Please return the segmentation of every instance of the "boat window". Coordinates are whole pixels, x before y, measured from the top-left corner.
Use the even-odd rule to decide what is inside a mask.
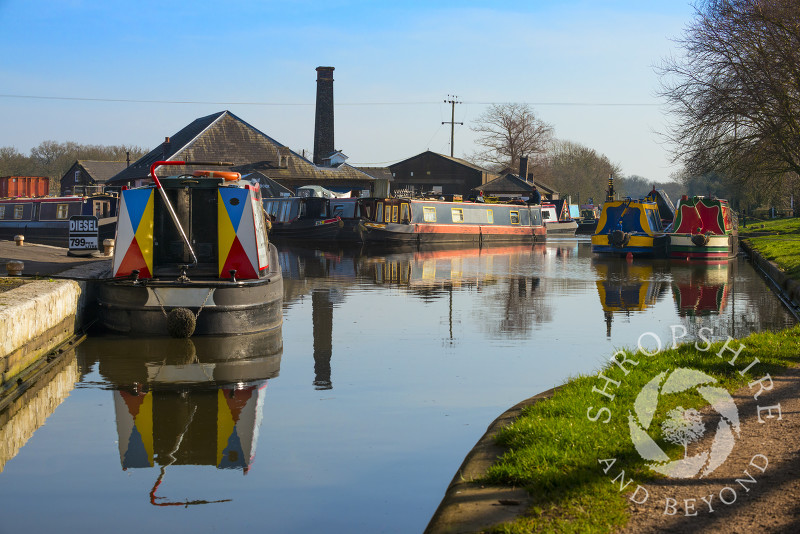
[[[6,218],[5,217],[5,206],[0,206],[0,219]]]
[[[511,224],[519,224],[520,220],[519,211],[510,211],[510,220]]]
[[[550,214],[549,210],[542,210],[542,219],[545,220],[549,220],[550,218]]]
[[[398,222],[398,219],[399,207],[396,205],[392,207],[392,222]]]
[[[456,223],[463,222],[464,220],[463,213],[463,209],[461,208],[451,208],[451,210],[452,222]]]
[[[487,211],[486,209],[487,218],[487,222],[490,224],[494,224],[493,215],[493,210],[489,209]]]
[[[68,217],[68,204],[59,204],[57,205],[56,214],[56,219],[61,219],[59,220],[67,219]]]
[[[335,205],[333,206],[332,215],[334,217],[340,217],[340,218],[344,216],[344,206],[340,205]]]
[[[436,211],[435,207],[423,207],[423,222],[436,222]]]
[[[402,204],[401,205],[401,215],[400,217],[402,222],[406,223],[410,222],[409,205],[408,203],[404,203]]]
[[[378,203],[377,206],[376,212],[376,216],[375,220],[380,223],[383,222],[383,203]]]
[[[15,205],[14,208],[14,219],[21,219],[23,218],[23,214],[24,206],[22,205]]]

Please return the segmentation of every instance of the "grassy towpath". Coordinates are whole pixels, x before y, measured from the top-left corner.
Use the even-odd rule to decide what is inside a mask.
[[[492,465],[480,482],[487,485],[525,487],[532,496],[533,504],[513,521],[494,526],[489,532],[516,533],[541,532],[615,532],[642,522],[630,519],[637,513],[636,502],[644,497],[640,486],[662,483],[667,477],[652,470],[633,444],[634,426],[642,428],[637,417],[643,404],[642,390],[660,395],[660,390],[647,389],[655,377],[667,378],[678,370],[703,373],[707,383],[735,394],[736,399],[767,391],[773,377],[791,374],[789,369],[800,365],[800,325],[783,331],[757,333],[741,339],[715,343],[702,342],[673,345],[672,340],[662,340],[666,349],[651,356],[635,349],[617,352],[606,366],[593,375],[573,377],[550,398],[526,407],[515,421],[497,433],[496,440],[507,452]],[[646,431],[670,460],[688,457],[688,446],[697,436],[664,432],[657,436],[654,430],[680,427],[694,413],[714,421],[708,397],[698,393],[702,387],[694,387],[659,398]],[[778,264],[791,278],[800,278],[800,218],[751,223],[740,232],[759,253]],[[720,521],[725,514],[705,514]],[[709,434],[714,434],[713,426],[709,422],[705,426]],[[656,530],[663,517],[654,517]],[[795,441],[800,449],[800,436],[790,436]],[[678,506],[678,516],[687,511]]]

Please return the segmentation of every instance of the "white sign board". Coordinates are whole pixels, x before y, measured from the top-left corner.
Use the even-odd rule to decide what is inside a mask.
[[[70,252],[77,251],[94,251],[99,250],[98,243],[99,229],[97,217],[81,215],[70,217],[69,224],[69,230],[68,247]]]

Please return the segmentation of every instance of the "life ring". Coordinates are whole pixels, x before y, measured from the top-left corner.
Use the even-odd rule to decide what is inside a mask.
[[[699,247],[707,244],[709,240],[709,236],[706,234],[695,234],[691,236],[691,240],[694,245]]]
[[[193,172],[193,176],[199,177],[216,178],[221,178],[227,181],[233,181],[241,179],[241,174],[237,172],[219,171],[208,171],[200,170]]]
[[[611,232],[608,238],[610,244],[615,247],[620,248],[628,244],[631,235],[621,230],[618,229]]]

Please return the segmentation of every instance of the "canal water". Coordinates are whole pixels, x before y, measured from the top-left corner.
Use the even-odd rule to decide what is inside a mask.
[[[495,417],[518,402],[578,375],[596,372],[617,348],[668,344],[675,325],[684,327],[689,340],[706,326],[717,339],[793,325],[792,318],[743,256],[719,266],[680,262],[593,258],[588,239],[578,237],[529,246],[458,250],[326,251],[280,247],[285,280],[284,321],[280,331],[264,335],[183,340],[123,338],[93,333],[59,368],[26,407],[0,419],[0,532],[225,532],[255,529],[259,532],[422,532],[463,459]]]

